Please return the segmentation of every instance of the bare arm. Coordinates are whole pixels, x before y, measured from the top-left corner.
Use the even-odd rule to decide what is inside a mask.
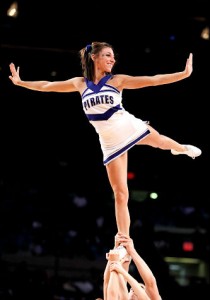
[[[134,89],[146,87],[151,86],[156,86],[161,85],[168,84],[180,81],[190,76],[193,70],[192,64],[193,56],[191,52],[186,62],[185,68],[183,71],[167,74],[160,74],[152,76],[135,76],[121,75],[117,75],[119,80],[119,84],[121,89]]]
[[[122,275],[124,278],[129,284],[133,290],[135,294],[138,298],[139,299],[145,300],[149,300],[149,298],[145,291],[140,285],[138,281],[125,270],[119,262],[114,262],[110,264],[110,269],[111,273],[116,272],[120,275]]]
[[[103,290],[104,300],[107,300],[107,290],[110,278],[110,264],[108,260],[107,262],[104,273],[103,280]]]
[[[107,290],[110,279],[110,260],[118,260],[118,255],[115,255],[115,251],[113,251],[119,244],[116,238],[115,237],[114,244],[114,249],[107,253],[106,254],[107,263],[104,271],[103,280],[103,288],[104,300],[107,300]],[[114,279],[116,278],[114,277],[113,277]]]
[[[120,256],[118,250],[114,250],[117,248],[114,248],[107,253],[106,257],[108,261],[106,267],[104,274],[104,286],[103,284],[104,292],[104,300],[118,300],[120,296],[120,300],[126,300],[128,299],[128,295],[127,282],[123,276],[122,274],[110,270],[110,267],[112,263],[118,261],[120,265],[124,264],[124,263],[120,261]],[[116,242],[115,245],[117,246]]]
[[[9,66],[10,68],[11,74],[9,78],[13,83],[13,84],[32,90],[46,92],[74,92],[79,91],[79,83],[80,85],[82,79],[81,77],[77,77],[63,81],[25,81],[21,80],[19,73],[19,67],[16,69],[14,64],[12,62]]]
[[[140,275],[144,282],[146,289],[147,292],[151,299],[152,300],[158,300],[161,298],[159,294],[159,290],[158,289],[156,280],[150,268],[137,252],[134,247],[133,241],[130,237],[123,235],[119,235],[119,239],[124,247],[126,247],[126,249],[129,254],[132,258],[134,263],[135,264]]]

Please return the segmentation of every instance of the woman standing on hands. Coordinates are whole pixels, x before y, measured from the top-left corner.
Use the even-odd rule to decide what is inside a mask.
[[[122,91],[125,89],[139,89],[144,87],[155,86],[173,83],[189,77],[192,72],[192,54],[189,55],[184,70],[182,71],[169,74],[163,74],[152,76],[131,76],[123,74],[112,75],[112,70],[116,62],[113,48],[109,43],[103,42],[93,42],[79,51],[83,75],[84,76],[71,78],[64,81],[22,81],[19,75],[19,66],[17,69],[12,62],[10,65],[11,76],[8,76],[14,84],[32,90],[46,92],[79,92],[82,100],[83,109],[89,121],[94,127],[99,136],[100,143],[103,154],[103,162],[106,167],[108,178],[114,194],[115,200],[115,213],[118,232],[129,235],[130,223],[130,217],[128,207],[128,202],[129,194],[127,182],[127,160],[128,150],[135,145],[147,145],[164,150],[170,150],[173,155],[184,154],[192,158],[201,155],[201,150],[195,146],[189,145],[183,145],[168,137],[161,134],[145,122],[126,111],[123,107],[122,102]]]

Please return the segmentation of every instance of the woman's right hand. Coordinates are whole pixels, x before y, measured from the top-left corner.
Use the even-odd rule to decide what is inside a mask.
[[[17,85],[19,84],[21,80],[19,74],[19,67],[16,68],[18,69],[16,69],[14,64],[12,63],[8,66],[10,67],[11,75],[10,74],[9,78],[13,83],[13,84]]]

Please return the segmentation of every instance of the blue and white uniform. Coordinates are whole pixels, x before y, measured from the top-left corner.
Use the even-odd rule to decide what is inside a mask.
[[[139,141],[147,136],[150,132],[145,122],[126,111],[122,105],[122,92],[110,85],[106,83],[113,75],[109,74],[102,78],[97,85],[85,78],[87,86],[82,95],[82,101],[83,109],[89,121],[94,127],[99,136],[100,143],[103,154],[103,161],[104,165],[109,163],[132,147]]]

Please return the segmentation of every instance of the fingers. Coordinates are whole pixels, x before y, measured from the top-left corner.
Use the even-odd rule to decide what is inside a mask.
[[[12,73],[15,72],[17,72],[19,76],[19,72],[20,67],[18,66],[16,71],[16,69],[14,63],[10,63],[10,65],[9,66]]]
[[[192,64],[193,56],[193,54],[191,52],[187,60],[187,64]]]
[[[13,63],[11,63],[10,66],[10,70],[12,74],[13,77],[15,72],[16,72],[15,67]]]
[[[11,71],[13,69],[15,69],[15,67],[14,63],[10,63],[9,68],[10,66]]]
[[[121,237],[128,238],[130,237],[122,233],[118,233],[117,236],[119,238],[123,238]]]
[[[119,239],[117,240],[122,241],[129,241],[130,239],[130,237],[125,235],[123,235],[119,236]]]
[[[115,261],[111,262],[110,265],[111,269],[114,269],[118,267],[119,265],[120,267],[119,262]]]

